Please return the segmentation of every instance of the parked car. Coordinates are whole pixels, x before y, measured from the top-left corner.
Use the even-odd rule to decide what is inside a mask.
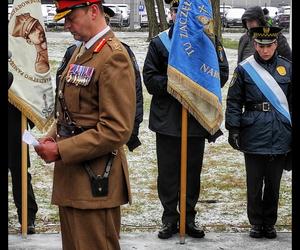
[[[238,26],[242,26],[242,22],[241,18],[245,11],[245,9],[243,8],[231,8],[226,11],[224,21],[224,25],[225,27]]]
[[[41,6],[42,10],[42,14],[44,23],[46,25],[47,20],[49,11],[52,11],[54,9],[55,11],[55,5],[53,4],[42,4]]]
[[[65,20],[65,18],[63,18],[58,21],[56,21],[53,19],[56,13],[56,8],[54,7],[50,10],[49,11],[46,19],[45,26],[51,28],[49,27],[64,26]]]
[[[232,7],[231,5],[227,5],[223,4],[221,5],[220,6],[220,12],[221,22],[222,26],[224,26],[225,12],[226,14],[227,10],[232,8]]]
[[[283,13],[278,15],[278,20],[277,25],[282,28],[289,28],[290,24],[290,14],[285,14]]]
[[[148,27],[148,19],[147,12],[145,11],[141,13],[140,16],[140,26],[141,28],[146,27]]]
[[[148,27],[148,18],[146,10],[144,10],[144,11],[140,16],[140,25],[141,29],[143,27]],[[171,15],[170,17],[169,9],[167,8],[165,8],[165,16],[168,23],[170,26],[171,22],[170,24],[168,20],[170,18],[171,21]],[[159,13],[158,15],[158,10],[157,6],[155,6],[155,10],[158,23],[159,24],[160,24]]]
[[[118,5],[114,4],[105,4],[107,3],[103,4],[103,5],[108,7],[112,9],[113,10],[115,14],[114,16],[110,18],[110,25],[116,27],[122,27],[123,25],[123,19],[122,12]]]
[[[283,28],[289,28],[290,24],[290,6],[284,6],[280,8],[279,11],[274,19],[276,25]]]
[[[128,27],[130,24],[130,8],[128,4],[117,4],[117,5],[121,11],[122,15],[122,23],[123,21],[122,25],[126,27]]]

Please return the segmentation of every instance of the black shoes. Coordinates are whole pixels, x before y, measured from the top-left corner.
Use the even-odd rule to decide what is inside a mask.
[[[265,225],[263,229],[264,237],[269,238],[267,239],[272,239],[277,237],[276,229],[275,229],[273,225]]]
[[[158,234],[158,238],[163,239],[167,239],[171,237],[172,237],[172,235],[178,232],[178,230],[177,223],[173,223],[169,222],[164,224],[163,225],[161,229],[160,229]]]
[[[200,227],[196,226],[195,222],[191,222],[186,225],[186,232],[190,237],[197,238],[203,238],[205,235],[204,231]]]
[[[260,225],[252,225],[250,231],[249,236],[253,238],[262,238],[263,236],[263,227]]]
[[[34,224],[30,224],[29,226],[28,224],[27,230],[27,234],[35,234],[36,233],[35,230],[35,225]]]
[[[161,239],[167,239],[171,237],[172,237],[172,235],[178,232],[179,232],[179,230],[177,224],[171,223],[165,223],[158,233],[158,237]],[[196,226],[194,222],[192,222],[186,225],[186,232],[190,237],[197,238],[203,238],[205,235],[204,230]]]
[[[251,229],[250,230],[250,237],[255,238],[260,238],[265,237],[269,239],[272,239],[277,237],[276,229],[275,229],[273,225],[267,225],[263,226],[259,225],[252,225]]]

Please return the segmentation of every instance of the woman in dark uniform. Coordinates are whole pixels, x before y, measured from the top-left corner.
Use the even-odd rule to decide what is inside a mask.
[[[276,231],[274,227],[277,220],[278,203],[281,177],[283,170],[286,166],[287,155],[291,150],[292,131],[291,124],[291,90],[292,63],[287,59],[278,55],[276,50],[278,45],[277,38],[281,29],[277,27],[268,27],[256,27],[250,29],[250,33],[254,41],[255,54],[249,57],[240,63],[235,70],[228,92],[227,101],[225,126],[229,131],[229,136],[228,141],[233,148],[244,152],[247,180],[247,213],[251,225],[250,236],[256,238],[264,237],[269,238],[276,238]]]

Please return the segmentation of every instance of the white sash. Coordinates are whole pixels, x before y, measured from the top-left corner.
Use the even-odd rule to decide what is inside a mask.
[[[158,36],[167,50],[169,52],[170,52],[171,42],[171,40],[168,35],[170,29],[168,29],[164,31],[159,34]]]
[[[246,71],[264,95],[269,101],[276,110],[289,120],[291,124],[291,119],[290,115],[289,108],[286,96],[281,88],[272,75],[256,62],[253,55],[246,59],[242,62],[240,64]]]

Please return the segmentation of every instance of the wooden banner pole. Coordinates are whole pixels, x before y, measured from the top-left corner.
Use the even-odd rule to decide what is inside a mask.
[[[27,212],[28,214],[27,205],[28,207],[27,200],[27,174],[27,170],[28,172],[27,165],[27,152],[28,148],[26,143],[23,142],[21,137],[22,153],[22,161],[21,170],[22,190],[22,218],[21,227],[22,237],[25,238],[27,237]],[[20,134],[23,134],[24,130],[27,129],[27,119],[22,113],[21,129],[22,133]]]
[[[186,216],[186,191],[187,169],[187,118],[187,113],[188,115],[187,109],[182,106],[182,121],[181,142],[181,156],[180,187],[180,228],[179,232],[180,236],[180,244],[185,244]]]

